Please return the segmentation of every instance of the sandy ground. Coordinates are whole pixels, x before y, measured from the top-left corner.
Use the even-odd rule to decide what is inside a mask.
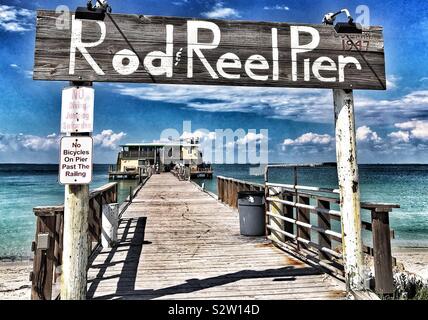
[[[32,262],[28,261],[24,261],[20,262],[0,262],[0,300],[26,300],[30,299],[31,291],[31,283],[29,280],[29,275],[32,270]]]
[[[398,264],[401,263],[406,271],[416,274],[428,281],[428,248],[410,248],[398,247],[392,249],[392,254],[397,260]]]
[[[25,300],[30,299],[31,289],[31,284],[29,280],[29,274],[32,269],[32,261],[21,261],[19,262],[0,262],[0,300]],[[404,268],[408,272],[414,273],[422,277],[428,281],[428,248],[404,248],[398,247],[393,249],[393,255],[401,265],[398,269]]]

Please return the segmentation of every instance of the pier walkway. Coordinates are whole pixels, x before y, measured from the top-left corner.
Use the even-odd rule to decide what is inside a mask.
[[[102,249],[94,258],[88,273],[88,298],[97,299],[345,299],[344,285],[277,248],[264,238],[247,238],[239,235],[239,221],[237,211],[221,203],[188,181],[180,181],[170,173],[152,176],[123,214],[119,229],[119,245],[112,249]]]

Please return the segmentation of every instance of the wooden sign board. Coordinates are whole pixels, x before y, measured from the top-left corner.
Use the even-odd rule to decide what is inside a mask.
[[[65,18],[52,11],[38,11],[35,56],[34,79],[39,80],[91,81],[214,85],[360,89],[386,89],[383,34],[381,27],[371,27],[364,30],[362,34],[338,34],[332,26],[238,21],[208,20],[137,15],[112,15],[114,22],[107,16],[104,21],[80,20],[71,15],[69,24],[58,24],[56,20]]]
[[[90,184],[92,180],[93,152],[93,141],[91,137],[70,136],[61,138],[60,157],[59,180],[60,184],[72,184],[76,185],[81,184]]]
[[[90,87],[81,87],[70,87],[63,89],[62,94],[61,123],[61,133],[93,133],[94,104],[94,89]]]

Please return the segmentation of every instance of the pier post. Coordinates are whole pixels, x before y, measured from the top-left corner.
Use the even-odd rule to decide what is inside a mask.
[[[360,196],[359,179],[356,148],[356,135],[354,109],[353,90],[333,89],[334,103],[337,168],[340,196],[340,207],[341,213],[343,261],[344,259],[346,285],[348,291],[355,291],[364,290],[364,266],[362,242],[361,229],[360,204]]]
[[[88,259],[90,252],[90,240],[88,230],[89,202],[89,185],[71,185],[65,185],[64,218],[63,249],[63,258],[61,288],[60,296],[62,300],[85,300],[87,291],[87,279]],[[92,86],[91,82],[71,82],[70,86]],[[70,136],[91,136],[91,133],[71,133]]]
[[[65,185],[65,191],[64,214],[64,229],[62,279],[61,284],[61,300],[85,300],[87,288],[87,269],[89,252],[88,229],[89,195],[89,185]]]

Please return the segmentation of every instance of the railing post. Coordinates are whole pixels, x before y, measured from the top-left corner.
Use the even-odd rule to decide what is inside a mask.
[[[240,184],[236,181],[233,182],[232,197],[232,206],[233,208],[237,208],[238,207],[238,203],[237,199],[238,195],[238,189],[239,191],[238,184]]]
[[[41,214],[37,215],[36,238],[34,248],[35,252],[33,264],[32,281],[32,289],[31,296],[32,300],[52,300],[52,287],[54,279],[54,268],[53,270],[55,259],[55,231],[56,227],[55,214],[45,215]]]
[[[232,201],[233,201],[232,197],[233,187],[231,179],[229,179],[228,182],[228,189],[227,187],[228,193],[228,205],[231,206],[232,206]]]
[[[324,230],[331,230],[331,228],[330,215],[325,213],[320,212],[319,211],[317,215],[318,217],[318,227],[322,228]],[[329,249],[331,249],[331,240],[329,236],[328,235],[321,232],[318,232],[318,244],[323,247],[325,247]],[[329,210],[330,208],[330,202],[318,199],[317,202],[317,206],[320,208]],[[324,259],[330,259],[330,256],[326,253],[325,252],[320,250],[319,253],[319,259],[323,260]]]
[[[389,222],[389,211],[378,212],[375,208],[371,212],[374,259],[375,279],[375,289],[378,294],[385,295],[390,295],[394,293],[392,263],[391,242],[391,238]]]
[[[269,207],[269,211],[273,214],[280,216],[284,215],[283,214],[283,204],[278,202],[271,201]],[[280,230],[284,230],[284,220],[270,216],[268,221],[271,226],[276,229]],[[269,197],[276,199],[282,200],[282,188],[276,187],[269,187]],[[285,238],[284,234],[271,230],[271,236],[275,238],[280,242],[284,242]]]
[[[217,188],[218,200],[222,202],[223,201],[222,196],[222,182],[221,178],[217,177]]]
[[[310,213],[309,209],[303,208],[298,208],[297,211],[297,220],[301,222],[308,223],[310,224]],[[309,240],[311,239],[310,230],[309,232],[307,228],[301,226],[297,226],[297,236],[303,239]],[[297,198],[297,202],[301,204],[309,205],[310,201],[309,197],[305,196],[302,196],[298,195]],[[302,248],[306,248],[308,247],[304,244],[301,243],[298,245],[304,247]]]
[[[294,219],[294,207],[291,205],[283,205],[283,215],[287,218]],[[290,234],[294,234],[294,224],[289,222],[284,221],[284,231],[290,233]],[[288,193],[283,193],[283,199],[287,201],[293,201],[293,195],[292,195]]]

